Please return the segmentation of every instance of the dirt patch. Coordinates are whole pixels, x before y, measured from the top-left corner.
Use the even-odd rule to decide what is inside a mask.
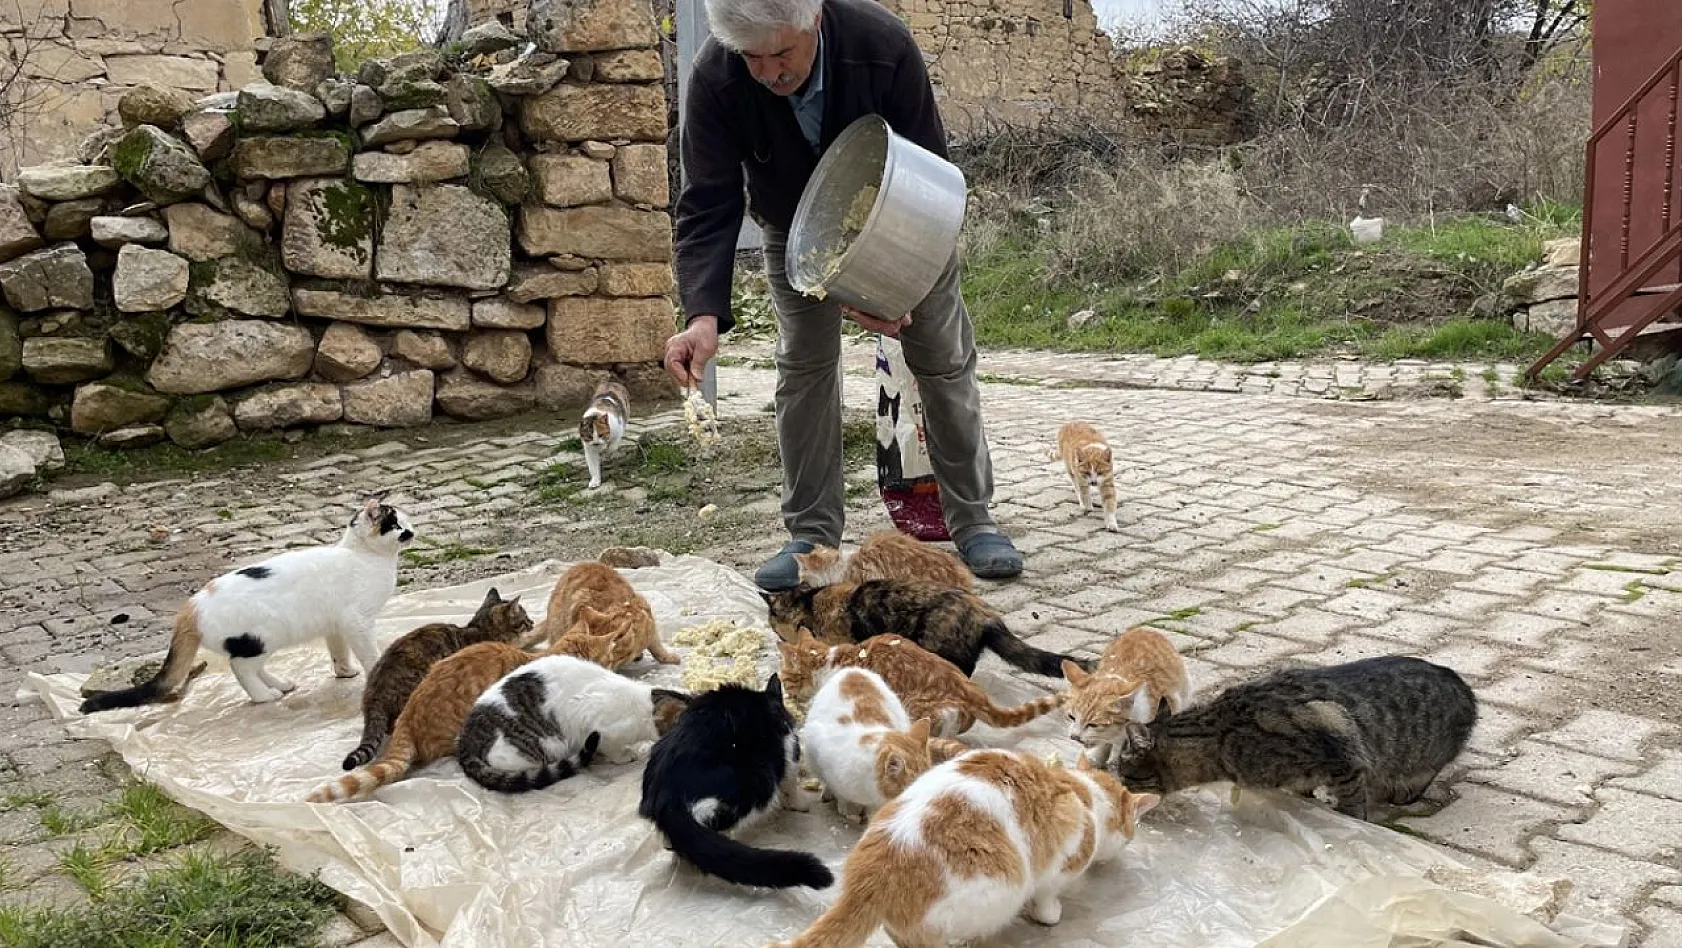
[[[1614,545],[1645,553],[1682,555],[1682,537],[1674,527],[1682,518],[1682,492],[1676,489],[1678,469],[1682,469],[1682,418],[1658,414],[1642,418],[1585,410],[1578,406],[1537,406],[1533,413],[1510,405],[1498,407],[1433,406],[1430,411],[1394,411],[1347,432],[1315,453],[1335,456],[1358,470],[1352,484],[1405,500],[1412,506],[1495,528],[1534,524],[1562,531],[1564,542]],[[1313,403],[1303,406],[1309,412],[1350,417],[1340,407]]]

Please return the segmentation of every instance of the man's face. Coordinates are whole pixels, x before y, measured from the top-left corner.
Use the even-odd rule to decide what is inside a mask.
[[[818,25],[816,21],[807,29],[785,28],[763,43],[743,50],[742,54],[754,79],[779,96],[790,96],[805,83],[813,68],[816,54]]]

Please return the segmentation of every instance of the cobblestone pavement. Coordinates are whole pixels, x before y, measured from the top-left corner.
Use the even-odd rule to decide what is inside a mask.
[[[1469,860],[1573,878],[1570,912],[1636,923],[1642,948],[1682,947],[1682,748],[1674,697],[1682,683],[1682,646],[1672,632],[1681,602],[1682,410],[1500,399],[1387,399],[1371,366],[1348,378],[1376,400],[1332,401],[1203,386],[1111,387],[1130,360],[989,353],[983,364],[990,378],[1063,379],[1064,386],[989,382],[983,393],[998,482],[996,518],[1028,556],[1024,576],[985,588],[1016,630],[1045,648],[1094,651],[1130,624],[1148,620],[1173,632],[1204,692],[1287,661],[1327,663],[1384,653],[1417,654],[1452,665],[1474,683],[1484,708],[1471,748],[1445,779],[1447,806],[1404,825]],[[40,707],[9,703],[25,670],[86,670],[102,660],[161,649],[174,606],[213,571],[287,544],[334,540],[354,492],[401,483],[422,534],[499,550],[450,574],[451,582],[568,554],[565,512],[533,512],[525,480],[567,432],[516,429],[489,438],[479,428],[400,433],[370,448],[233,475],[0,503],[0,781],[60,794],[74,810],[96,808],[122,777],[103,745],[68,741]],[[1100,515],[1081,517],[1049,451],[1057,424],[1075,416],[1095,422],[1118,448],[1119,533],[1105,533]],[[74,889],[53,867],[64,843],[17,811],[0,812],[0,846],[17,890],[0,899],[49,898]],[[720,369],[725,415],[762,413],[773,375],[748,363]],[[774,548],[775,507],[767,498],[764,530],[710,555],[747,568]],[[849,403],[871,405],[867,350],[849,347]],[[850,535],[886,523],[873,496],[858,503]],[[344,918],[335,923],[335,944],[348,944],[366,933]],[[1279,371],[1303,392],[1318,374]],[[410,583],[432,584],[443,574],[405,569]],[[758,360],[767,352],[744,345],[730,354]],[[395,945],[387,934],[359,942],[367,948]],[[148,529],[161,523],[173,531],[156,543]],[[646,424],[677,423],[673,412]]]

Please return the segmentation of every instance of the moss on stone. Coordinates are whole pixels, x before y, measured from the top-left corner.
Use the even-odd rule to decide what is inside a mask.
[[[170,315],[163,312],[149,312],[130,315],[124,314],[110,326],[109,335],[118,345],[135,357],[149,362],[161,352],[170,327]]]
[[[150,156],[155,143],[142,127],[135,129],[117,141],[109,153],[112,166],[123,179],[132,183],[141,172]]]
[[[178,398],[170,414],[171,418],[183,417],[200,414],[210,410],[216,406],[220,396],[213,394],[198,394]]]
[[[342,181],[325,187],[317,192],[320,214],[317,221],[317,230],[325,244],[364,256],[369,252],[363,243],[371,240],[377,211],[375,196],[372,190],[355,181]]]

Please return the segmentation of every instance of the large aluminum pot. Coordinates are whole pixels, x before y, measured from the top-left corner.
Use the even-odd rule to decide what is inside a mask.
[[[821,298],[831,298],[880,318],[897,319],[912,311],[930,291],[955,252],[966,207],[966,182],[959,168],[893,131],[881,117],[872,115],[859,118],[843,132],[821,158],[799,201],[785,256],[790,284],[799,292]],[[874,203],[856,234],[849,236],[843,225],[859,193],[872,186],[878,187]]]

